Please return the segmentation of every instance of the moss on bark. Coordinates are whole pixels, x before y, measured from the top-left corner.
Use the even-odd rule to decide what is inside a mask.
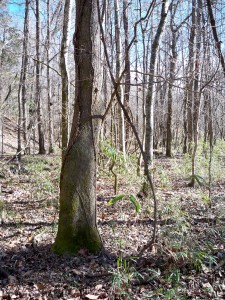
[[[97,228],[91,228],[88,226],[80,229],[74,235],[72,235],[69,229],[66,234],[65,231],[63,235],[57,235],[57,237],[53,246],[53,251],[58,254],[63,254],[67,253],[71,254],[75,254],[81,249],[87,249],[92,253],[96,253],[100,251],[102,247],[102,244]]]

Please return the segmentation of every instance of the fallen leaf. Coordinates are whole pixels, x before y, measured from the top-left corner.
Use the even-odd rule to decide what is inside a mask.
[[[213,289],[211,284],[207,282],[208,283],[203,283],[202,286],[203,288],[207,288],[208,289],[213,290]]]
[[[97,290],[97,291],[101,289],[102,289],[103,285],[101,284],[99,284],[95,286],[95,290]]]
[[[95,300],[98,299],[98,296],[89,294],[84,297],[91,300]]]

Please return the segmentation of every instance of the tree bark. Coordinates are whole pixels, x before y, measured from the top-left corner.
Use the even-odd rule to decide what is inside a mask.
[[[60,184],[60,204],[59,223],[57,235],[53,249],[60,254],[67,252],[71,253],[75,253],[82,248],[85,248],[92,252],[96,252],[100,250],[102,246],[101,240],[96,225],[96,168],[98,147],[97,146],[100,131],[101,119],[100,115],[102,112],[104,104],[100,96],[102,69],[100,63],[100,41],[99,26],[97,17],[97,4],[95,0],[78,0],[76,3],[76,28],[74,36],[75,59],[76,69],[76,96],[73,120],[68,147],[65,154],[62,165]]]
[[[21,160],[22,142],[22,134],[21,134],[23,131],[23,137],[24,143],[26,146],[27,140],[27,128],[26,107],[26,89],[27,91],[26,82],[27,75],[28,57],[28,46],[29,24],[29,0],[26,0],[25,7],[24,22],[23,51],[21,67],[20,75],[20,79],[18,91],[18,120],[17,124],[18,128],[17,133],[17,156],[19,161]]]
[[[225,62],[221,47],[221,41],[220,41],[218,36],[216,24],[212,8],[211,1],[212,0],[206,0],[208,11],[210,22],[214,39],[215,40],[215,44],[218,54],[219,58],[222,68],[224,76],[225,78]]]
[[[187,85],[187,134],[188,146],[187,146],[189,154],[191,154],[192,150],[193,132],[193,101],[194,97],[193,93],[194,77],[194,49],[195,45],[194,45],[196,34],[196,0],[192,0],[192,24],[189,42],[189,73],[188,75],[189,77]]]
[[[122,55],[121,34],[120,24],[119,15],[119,2],[118,0],[114,0],[115,16],[115,34],[116,54],[116,80],[118,80],[120,76],[121,70]],[[123,154],[124,158],[126,158],[125,139],[125,125],[124,114],[120,106],[118,106],[118,126],[119,144],[119,148],[120,150]],[[118,89],[122,103],[124,103],[124,90],[122,86],[120,85]]]
[[[51,87],[50,68],[50,60],[49,56],[50,46],[50,6],[50,0],[47,0],[47,46],[46,44],[47,52],[47,83],[48,103],[48,152],[49,154],[54,153],[53,144],[53,131],[52,112],[52,98]]]
[[[125,70],[126,68],[125,77],[125,81],[124,98],[124,102],[126,109],[129,105],[130,89],[130,83],[131,79],[130,72],[130,56],[128,47],[129,45],[129,31],[128,12],[128,0],[123,0],[123,18],[124,32],[124,36],[125,56]],[[126,143],[128,142],[129,138],[129,125],[125,119],[125,137]]]
[[[168,13],[168,0],[162,1],[161,16],[160,21],[158,26],[157,31],[155,36],[151,47],[150,70],[148,89],[146,99],[146,125],[145,144],[145,148],[147,163],[147,168],[148,166],[153,164],[153,147],[154,125],[154,82],[156,66],[160,40],[164,29]],[[145,170],[145,174],[147,174],[147,170]]]
[[[201,91],[199,87],[200,67],[200,63],[201,57],[200,59],[201,41],[201,26],[202,4],[202,0],[198,0],[197,15],[197,20],[196,24],[197,28],[196,33],[196,50],[195,61],[194,82],[194,90],[193,121],[193,128],[194,142],[192,154],[192,177],[190,185],[194,187],[195,183],[196,169],[196,157],[198,145],[199,125],[200,105],[201,95]]]
[[[22,70],[23,68],[22,81],[21,101],[22,107],[22,120],[23,136],[24,142],[27,147],[27,110],[26,106],[27,100],[27,85],[26,87],[27,82],[27,78],[28,58],[28,51],[29,31],[29,12],[30,0],[26,0],[25,7],[24,27],[24,31],[23,50],[23,65]]]
[[[40,17],[39,0],[36,0],[36,93],[35,97],[37,114],[38,130],[39,150],[39,154],[44,154],[46,153],[45,149],[44,136],[43,128],[41,111],[42,111],[41,107],[40,90],[40,41]]]
[[[62,144],[62,157],[64,156],[68,143],[68,104],[70,96],[70,92],[69,75],[67,62],[68,58],[69,36],[71,13],[72,4],[71,6],[71,0],[66,0],[65,3],[64,10],[63,31],[63,35],[61,44],[60,59],[60,63],[62,87],[62,98],[61,102],[62,108],[61,124]]]
[[[177,56],[176,46],[177,36],[177,29],[174,28],[172,24],[173,20],[171,20],[171,24],[172,38],[171,49],[172,55],[170,58],[170,75],[168,91],[168,97],[167,116],[167,129],[166,148],[166,156],[168,157],[172,157],[172,124],[173,104],[173,96],[172,92],[174,79],[175,75],[175,71]],[[173,14],[171,17],[171,19],[173,15],[174,16]],[[171,13],[172,14],[172,10]]]

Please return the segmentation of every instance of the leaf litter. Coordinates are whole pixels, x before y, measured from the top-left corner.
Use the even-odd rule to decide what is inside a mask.
[[[105,251],[97,255],[92,255],[85,249],[81,249],[77,256],[58,256],[51,252],[51,247],[57,231],[58,211],[58,199],[59,159],[52,157],[37,157],[26,157],[23,164],[27,171],[25,174],[13,174],[9,172],[1,179],[0,212],[0,299],[138,299],[225,299],[225,227],[224,221],[225,185],[223,181],[217,182],[212,189],[213,199],[211,209],[204,201],[203,196],[207,194],[207,189],[203,187],[193,189],[187,186],[184,178],[179,177],[172,167],[172,160],[161,159],[156,162],[162,170],[166,169],[169,173],[169,178],[162,172],[155,175],[155,180],[159,202],[158,240],[152,251],[138,259],[138,253],[142,246],[148,242],[151,236],[153,219],[152,199],[139,199],[141,210],[138,214],[131,201],[116,201],[110,206],[106,204],[116,196],[113,192],[113,178],[105,174],[100,174],[97,186],[98,197],[97,202],[98,215],[97,219],[98,227],[105,245]],[[119,182],[119,193],[126,195],[137,195],[140,187],[139,183],[132,183],[121,175]]]

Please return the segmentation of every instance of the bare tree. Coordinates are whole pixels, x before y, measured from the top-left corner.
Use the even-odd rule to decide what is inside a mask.
[[[50,41],[51,37],[50,32],[50,0],[47,0],[47,41],[46,45],[47,59],[47,92],[48,102],[47,100],[48,106],[48,153],[50,154],[54,152],[53,147],[53,133],[52,114],[52,108],[51,110],[52,104],[52,99],[51,86],[50,67],[50,59],[49,55],[50,49]]]
[[[114,0],[115,18],[115,33],[116,53],[116,76],[117,80],[119,79],[121,71],[122,55],[121,34],[119,14],[120,13],[119,8],[119,0]],[[119,142],[119,147],[122,152],[123,152],[124,158],[126,157],[125,140],[125,130],[124,115],[122,110],[118,105],[118,116],[119,120],[118,124]],[[124,103],[124,89],[122,85],[120,85],[119,90],[119,92],[122,103]]]
[[[154,81],[156,69],[157,57],[158,52],[159,48],[160,39],[164,30],[169,8],[169,0],[164,0],[166,1],[162,1],[161,14],[160,20],[151,48],[151,52],[149,72],[150,73],[149,77],[148,88],[146,99],[146,125],[145,144],[145,148],[147,163],[147,167],[153,163],[153,147],[154,125],[154,99],[155,101],[154,92]],[[145,170],[145,174],[147,174],[147,170]]]
[[[69,80],[68,61],[67,63],[68,58],[69,36],[70,27],[71,11],[72,6],[70,0],[66,0],[65,2],[64,9],[63,30],[63,34],[61,43],[60,60],[61,77],[62,83],[62,101],[61,99],[62,107],[61,127],[62,141],[62,156],[64,156],[68,143],[68,104],[70,96],[70,87]]]
[[[40,74],[41,76],[40,69],[40,15],[39,0],[36,0],[36,13],[35,11],[36,17],[36,87],[35,98],[37,115],[38,129],[39,149],[39,154],[45,154],[45,145],[43,128],[42,119],[42,115],[41,100],[40,95],[41,91],[40,82]]]
[[[76,25],[74,37],[75,58],[76,70],[76,97],[73,120],[68,147],[64,156],[61,172],[60,187],[60,204],[59,223],[57,235],[54,246],[54,251],[58,253],[75,253],[82,248],[86,248],[93,252],[97,252],[101,249],[102,245],[96,224],[96,169],[98,146],[98,137],[100,132],[101,118],[100,116],[104,105],[100,95],[102,71],[100,56],[100,36],[97,11],[97,2],[94,0],[78,0],[76,3]]]

